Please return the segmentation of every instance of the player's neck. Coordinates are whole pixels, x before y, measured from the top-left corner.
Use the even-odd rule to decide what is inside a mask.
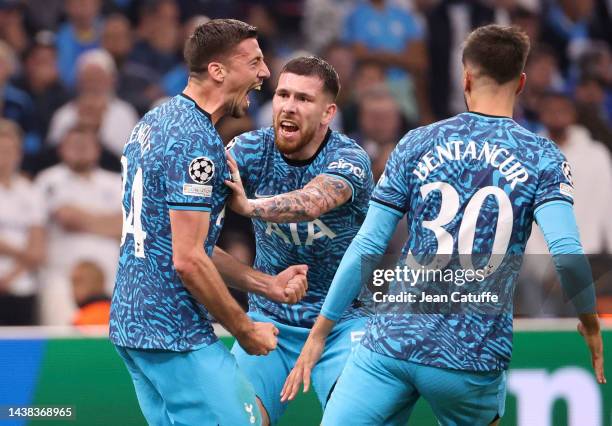
[[[221,92],[209,86],[203,82],[194,82],[190,79],[183,93],[192,99],[197,105],[201,109],[210,114],[213,124],[216,124],[225,113],[225,103]]]
[[[501,93],[498,91],[492,92],[488,91],[484,91],[479,93],[472,93],[467,99],[468,110],[472,112],[495,116],[512,117],[514,108],[515,96],[511,96],[506,93]]]
[[[310,141],[303,148],[296,152],[289,154],[283,154],[288,158],[292,160],[308,160],[312,158],[318,151],[322,144],[326,139],[329,128],[327,126],[323,128],[318,130]]]

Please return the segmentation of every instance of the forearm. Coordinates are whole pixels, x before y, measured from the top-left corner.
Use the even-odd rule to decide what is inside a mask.
[[[302,189],[268,198],[249,200],[249,202],[252,207],[251,218],[257,218],[278,223],[292,223],[313,220],[321,215],[321,206],[318,204],[317,193]]]
[[[255,269],[238,261],[232,256],[217,246],[215,246],[212,259],[215,266],[226,283],[233,288],[238,289],[245,292],[254,293],[265,296],[269,287],[271,276]]]
[[[203,253],[197,253],[184,263],[177,265],[177,269],[185,286],[197,301],[204,305],[214,318],[229,331],[232,335],[237,336],[245,333],[252,325],[251,321],[229,292],[211,259]]]
[[[18,258],[22,257],[23,253],[22,251],[11,245],[1,240],[0,241],[0,256],[5,256],[18,259]]]
[[[33,268],[31,269],[37,268],[44,263],[46,256],[46,236],[44,228],[41,226],[34,226],[30,230],[26,252],[26,255],[23,260],[25,262],[24,267]]]
[[[571,301],[579,314],[595,313],[595,290],[590,266],[581,246],[574,214],[570,204],[563,202],[552,202],[544,205],[535,212],[536,219],[543,233],[553,260],[559,279],[566,295]]]
[[[360,230],[345,253],[335,275],[320,313],[327,319],[333,321],[338,321],[346,309],[359,294],[362,283],[362,277],[369,277],[376,265],[372,261],[364,262],[364,256],[383,255],[401,216],[398,212],[391,212],[391,209],[381,206],[371,201],[366,218]]]
[[[84,218],[83,225],[84,231],[111,238],[115,238],[119,239],[121,237],[122,227],[122,219],[121,214],[108,214],[104,215],[88,214]]]
[[[0,278],[0,281],[8,286],[9,285],[16,279],[25,272],[27,271],[27,267],[22,263],[21,262],[17,262],[11,270],[6,274]]]
[[[352,188],[345,180],[331,175],[321,174],[308,183],[304,188],[272,197],[248,201],[252,208],[249,216],[277,223],[293,223],[313,220],[350,200],[353,192]]]
[[[332,330],[336,322],[327,318],[322,315],[319,315],[316,320],[309,334],[308,339],[313,340],[325,341],[328,336]]]

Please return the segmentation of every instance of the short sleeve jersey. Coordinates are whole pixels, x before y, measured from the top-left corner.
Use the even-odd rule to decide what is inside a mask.
[[[497,270],[490,275],[490,280],[507,280],[506,290],[512,293],[537,206],[556,200],[572,203],[573,186],[570,167],[563,155],[554,143],[523,128],[509,118],[490,116],[474,113],[463,113],[447,120],[413,130],[402,139],[388,160],[385,171],[373,193],[372,201],[386,206],[407,217],[409,236],[402,252],[403,259],[410,253],[427,263],[427,256],[458,253],[473,259],[480,255],[489,259],[492,253],[504,255]],[[512,318],[511,309],[497,314],[456,315],[448,314],[376,315],[363,343],[376,352],[411,361],[445,368],[479,371],[507,369],[512,349]]]
[[[229,191],[223,181],[229,177],[223,144],[211,121],[211,117],[190,98],[182,93],[146,114],[134,129],[124,149],[122,160],[123,197],[122,204],[124,221],[119,264],[112,302],[110,329],[110,339],[117,345],[133,348],[183,351],[205,346],[216,341],[207,310],[187,291],[173,265],[172,254],[172,241],[169,210],[193,210],[210,212],[210,226],[204,249],[211,256],[222,226],[224,207]]]
[[[367,205],[373,186],[370,160],[366,152],[353,141],[340,133],[329,131],[316,154],[309,160],[300,161],[287,158],[275,146],[273,128],[267,128],[239,135],[228,147],[238,164],[248,198],[265,198],[301,189],[318,175],[327,174],[345,181],[352,187],[352,199],[312,221],[295,223],[273,223],[258,219],[253,220],[256,239],[256,251],[255,268],[270,274],[277,274],[289,266],[297,264],[308,264],[308,293],[299,303],[292,305],[276,303],[256,294],[249,294],[249,310],[260,312],[282,323],[307,328],[311,327],[319,312],[341,258],[359,229],[367,212]],[[362,315],[357,303],[346,312],[344,319]]]

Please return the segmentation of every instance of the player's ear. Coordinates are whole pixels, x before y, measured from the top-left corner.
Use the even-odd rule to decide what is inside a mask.
[[[468,93],[471,91],[472,81],[472,76],[470,72],[466,69],[464,68],[463,74],[463,78],[464,92]]]
[[[516,95],[520,94],[524,88],[526,83],[526,75],[525,73],[521,73],[516,91],[515,92]]]
[[[335,103],[331,103],[329,104],[328,104],[323,114],[323,116],[321,122],[324,125],[329,125],[333,119],[337,110],[337,106]]]
[[[222,83],[225,77],[226,73],[225,67],[219,62],[210,62],[208,65],[207,69],[209,74],[213,80],[219,83]]]

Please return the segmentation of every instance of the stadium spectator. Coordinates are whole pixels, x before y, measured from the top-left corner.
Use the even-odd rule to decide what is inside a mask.
[[[359,132],[355,135],[355,139],[368,153],[372,161],[372,171],[376,182],[383,172],[388,156],[395,147],[404,132],[401,112],[397,103],[385,85],[372,87],[361,95],[359,102]]]
[[[563,87],[563,82],[557,64],[557,59],[554,51],[545,45],[542,45],[532,51],[528,59],[525,71],[529,77],[524,90],[519,96],[515,114],[516,120],[524,127],[533,132],[538,132],[542,130],[542,126],[539,120],[539,114],[541,110],[540,101],[544,94],[552,90],[561,90]]]
[[[15,0],[11,1],[5,1],[0,2],[0,38],[8,43],[16,53],[20,54],[25,50],[28,44],[28,36],[24,24],[23,14],[21,4]]]
[[[594,78],[600,80],[604,89],[604,98],[603,103],[604,113],[608,122],[608,127],[612,121],[612,47],[608,44],[601,42],[595,42],[580,59],[578,66],[579,68],[579,78],[588,79]]]
[[[118,13],[114,13],[106,17],[104,22],[101,40],[102,46],[114,59],[118,69],[121,69],[132,51],[133,45],[133,36],[131,24],[127,18],[123,15]]]
[[[342,124],[344,132],[349,135],[354,135],[358,130],[359,100],[362,93],[367,92],[371,87],[386,85],[385,69],[381,64],[375,61],[367,61],[360,61],[355,65],[355,69],[349,85],[348,91],[349,99],[345,103],[343,107]],[[344,87],[340,88],[343,92]],[[340,83],[343,84],[343,79]]]
[[[545,127],[545,133],[558,145],[571,166],[571,178],[574,184],[574,209],[582,245],[586,254],[612,254],[612,221],[608,218],[612,207],[612,157],[604,145],[592,139],[587,130],[576,124],[576,112],[572,100],[565,95],[558,93],[548,93],[541,102],[541,120]],[[539,227],[534,229],[526,247],[522,281],[524,283],[518,292],[522,314],[548,316],[573,315],[572,306],[565,301],[555,280],[554,268],[548,259],[538,255],[548,253],[543,235]]]
[[[600,141],[606,145],[612,153],[612,130],[605,106],[606,95],[604,83],[601,79],[594,77],[584,77],[577,86],[575,91],[577,112],[577,122],[588,129],[594,139]]]
[[[612,222],[609,217],[612,207],[612,157],[604,145],[594,140],[585,128],[576,124],[576,111],[572,100],[565,95],[558,93],[549,93],[542,99],[540,116],[546,130],[546,136],[550,138],[558,145],[571,166],[571,174],[574,184],[574,208],[584,250],[586,254],[612,253]],[[532,253],[546,253],[545,244],[539,231],[533,233],[528,246]]]
[[[571,70],[571,64],[577,62],[579,58],[589,47],[593,39],[610,40],[612,35],[611,30],[610,12],[603,1],[599,2],[595,0],[560,0],[552,2],[545,2],[546,7],[542,12],[543,21],[542,36],[543,41],[552,46],[559,55],[561,72],[567,77]]]
[[[88,50],[99,47],[102,29],[102,23],[99,14],[101,5],[99,0],[66,0],[65,5],[65,9],[68,16],[68,22],[64,23],[59,29],[57,33],[58,59],[58,67],[60,71],[60,76],[67,87],[72,88],[76,81],[76,66],[77,60],[81,54]]]
[[[326,46],[322,53],[322,57],[335,69],[338,74],[341,86],[340,91],[336,100],[338,106],[342,111],[351,101],[351,94],[353,90],[353,77],[355,69],[355,60],[353,52],[350,46],[337,42]],[[343,115],[343,124],[345,119]]]
[[[26,52],[24,58],[24,72],[23,77],[16,81],[16,85],[27,93],[33,101],[33,127],[32,131],[37,140],[44,141],[46,137],[52,117],[56,110],[70,99],[70,94],[60,80],[57,65],[57,53],[54,41],[54,35],[50,32],[41,32],[34,38],[33,42]],[[21,168],[29,173],[35,174],[49,165],[55,156],[51,153],[47,147],[41,143],[39,147],[26,155]]]
[[[153,102],[164,96],[160,83],[158,74],[147,66],[128,60],[133,49],[133,32],[129,20],[123,15],[116,13],[108,16],[105,20],[102,38],[102,47],[113,57],[117,71],[117,94],[137,109],[139,115],[144,114],[150,107]]]
[[[27,0],[29,1],[21,2],[24,9],[25,16],[25,20],[27,23],[27,28],[33,33],[44,30],[53,31],[57,29],[58,23],[65,14],[65,0]],[[18,2],[21,0],[17,0],[13,2]]]
[[[93,99],[96,104],[100,105],[101,113],[99,128],[99,137],[101,144],[116,156],[120,156],[124,145],[138,119],[137,112],[130,104],[118,98],[115,93],[116,68],[112,58],[109,53],[101,49],[94,49],[82,55],[77,63],[79,96],[74,100],[61,107],[55,114],[52,119],[48,136],[50,143],[56,145],[63,137],[68,130],[80,122],[80,109],[84,102]]]
[[[428,123],[433,121],[430,105],[426,89],[427,85],[427,73],[429,66],[428,56],[424,39],[424,31],[414,15],[384,0],[370,0],[356,6],[354,10],[347,16],[343,31],[343,40],[353,46],[355,57],[359,60],[371,59],[379,62],[386,67],[389,82],[394,88],[394,92],[401,93],[409,99],[413,93],[417,103],[419,123]],[[415,119],[415,114],[407,111]]]
[[[112,290],[118,255],[118,240],[121,234],[121,180],[120,175],[99,169],[98,163],[101,150],[95,133],[92,129],[84,127],[74,127],[66,133],[59,147],[61,163],[40,173],[36,181],[36,186],[42,191],[47,203],[47,227],[49,234],[49,246],[45,285],[41,291],[41,306],[42,320],[44,324],[69,324],[75,312],[75,305],[70,291],[69,276],[72,269],[79,260],[86,259],[94,261],[103,269],[106,278],[105,287],[109,295]]]
[[[40,141],[33,132],[34,124],[34,113],[32,100],[28,94],[14,86],[10,81],[11,77],[16,74],[19,64],[18,60],[11,46],[0,40],[0,116],[11,120],[17,123],[25,134],[23,142],[23,152],[26,154],[37,151],[40,147]]]
[[[510,15],[511,24],[519,27],[526,33],[534,44],[540,39],[541,27],[541,22],[540,17],[536,11],[519,5],[513,9]]]
[[[36,318],[36,295],[38,288],[36,273],[38,267],[44,259],[45,244],[44,229],[44,210],[42,198],[34,185],[18,174],[22,141],[21,131],[14,122],[0,118],[0,201],[0,272],[0,325],[34,325]]]
[[[179,63],[180,59],[177,48],[180,38],[179,8],[175,0],[154,0],[145,3],[142,9],[141,21],[138,31],[140,39],[135,44],[129,60],[147,67],[157,73],[159,79]]]
[[[100,267],[94,262],[85,260],[77,263],[72,270],[71,275],[72,292],[78,309],[72,321],[73,326],[109,325],[111,300],[105,289],[105,280],[104,273]]]
[[[477,27],[494,21],[495,14],[493,9],[479,0],[457,0],[452,2],[442,1],[427,14],[428,38],[428,51],[430,59],[429,87],[432,111],[438,119],[444,118],[465,111],[465,104],[463,94],[463,87],[461,61],[462,42],[471,30]]]
[[[340,38],[343,24],[345,20],[347,13],[355,7],[356,0],[305,0],[302,24],[302,36],[303,34],[306,49],[314,53],[321,53],[326,47]]]

